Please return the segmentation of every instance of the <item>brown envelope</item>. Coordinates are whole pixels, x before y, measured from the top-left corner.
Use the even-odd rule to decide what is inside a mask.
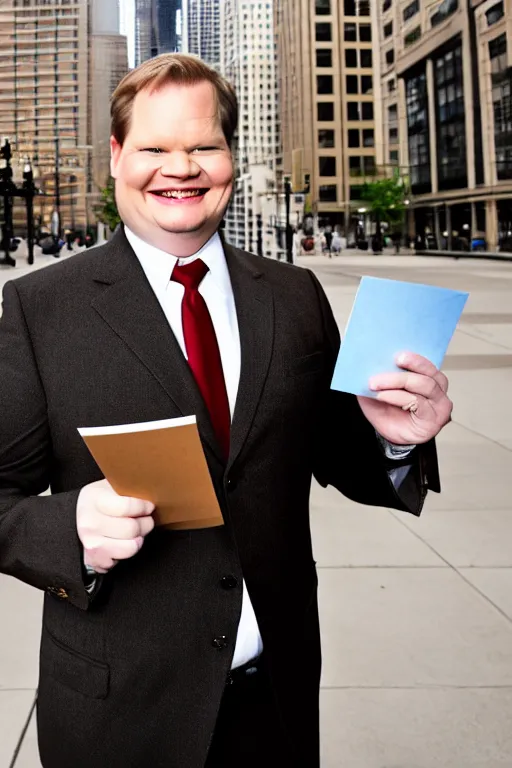
[[[139,425],[132,425],[137,430],[132,432],[123,431],[107,434],[105,428],[99,428],[96,434],[90,435],[94,430],[82,430],[90,434],[85,435],[79,430],[89,450],[108,481],[119,495],[135,497],[153,502],[156,506],[154,517],[157,525],[172,529],[184,529],[203,528],[223,525],[222,513],[215,493],[199,436],[196,421],[190,423],[138,431]]]

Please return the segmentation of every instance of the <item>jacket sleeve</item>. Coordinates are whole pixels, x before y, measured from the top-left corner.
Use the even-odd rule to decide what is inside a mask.
[[[323,322],[326,354],[326,396],[319,409],[314,456],[314,475],[322,486],[332,485],[349,498],[363,504],[395,508],[419,516],[428,490],[440,491],[437,455],[434,440],[416,447],[402,460],[394,460],[386,458],[373,427],[364,416],[354,395],[331,390],[330,385],[340,345],[340,335],[329,302],[317,278],[310,272],[319,303]]]
[[[50,485],[53,456],[45,396],[18,291],[14,283],[10,282],[5,285],[3,293],[3,312],[0,322],[0,571],[56,596],[67,599],[78,607],[86,609],[91,601],[83,582],[82,550],[76,527],[76,505],[80,489],[48,496],[40,496]]]

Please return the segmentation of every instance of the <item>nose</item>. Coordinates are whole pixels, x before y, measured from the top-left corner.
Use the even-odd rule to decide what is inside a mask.
[[[179,178],[187,178],[197,176],[200,172],[200,168],[194,161],[187,152],[181,151],[175,151],[170,153],[166,153],[164,161],[161,167],[161,175]]]

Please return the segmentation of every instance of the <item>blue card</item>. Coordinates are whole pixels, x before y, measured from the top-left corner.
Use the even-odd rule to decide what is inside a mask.
[[[372,397],[377,394],[368,389],[369,379],[376,374],[402,370],[395,364],[395,356],[402,351],[410,351],[424,356],[440,368],[446,352],[468,297],[468,293],[427,285],[365,276],[361,280],[339,352],[331,386],[335,390]]]

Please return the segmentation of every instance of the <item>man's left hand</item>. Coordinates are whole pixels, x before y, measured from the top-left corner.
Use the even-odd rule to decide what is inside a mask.
[[[365,416],[379,434],[390,442],[400,445],[425,443],[437,435],[440,431],[451,419],[453,404],[446,394],[448,389],[448,379],[435,365],[422,356],[406,351],[397,357],[397,364],[403,371],[376,375],[369,381],[369,388],[377,393],[375,398],[358,396],[359,404]]]

